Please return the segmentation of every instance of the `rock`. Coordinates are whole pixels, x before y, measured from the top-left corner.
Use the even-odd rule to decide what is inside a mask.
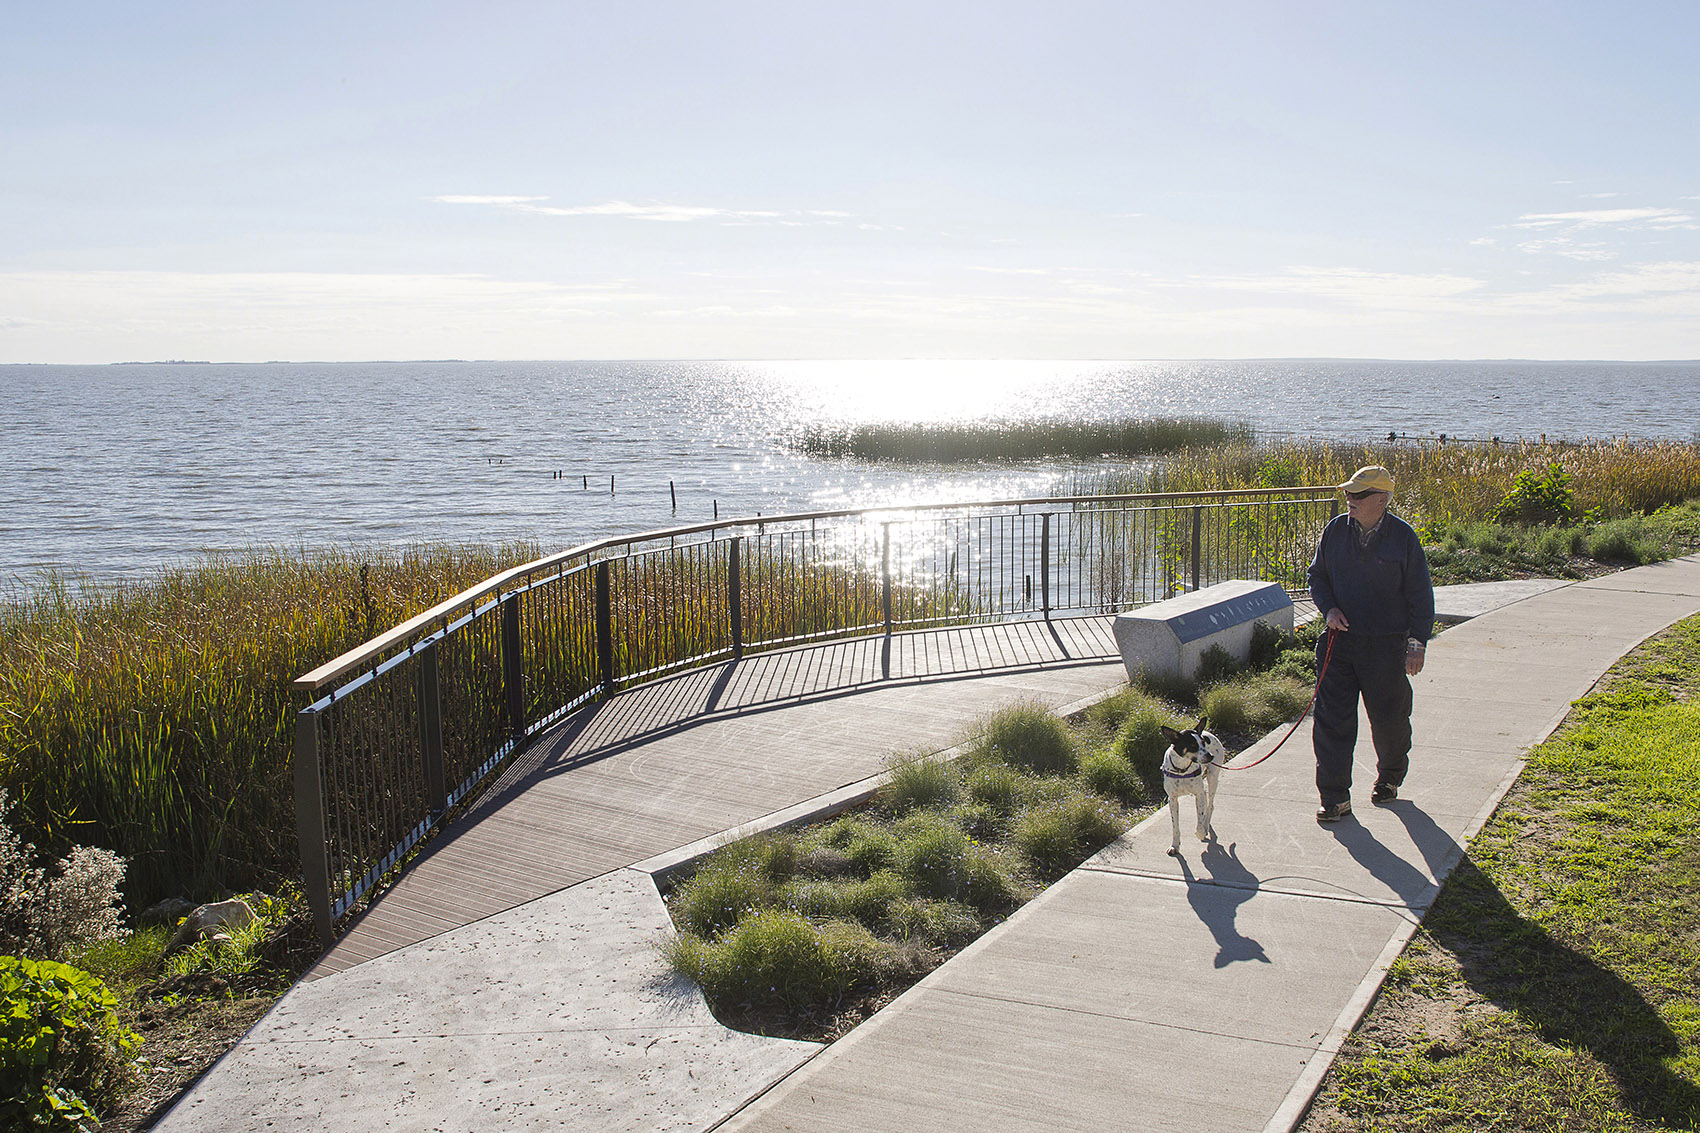
[[[257,922],[258,918],[249,905],[239,897],[195,908],[182,922],[164,952],[166,957],[199,940],[210,940],[228,943],[231,939],[230,932],[248,928]]]

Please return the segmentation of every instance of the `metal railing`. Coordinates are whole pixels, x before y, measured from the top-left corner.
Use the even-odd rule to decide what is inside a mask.
[[[509,756],[538,734],[592,700],[678,670],[798,643],[930,627],[1113,613],[1228,578],[1258,578],[1299,587],[1319,530],[1338,507],[1332,487],[1230,492],[1050,498],[786,515],[672,529],[586,544],[499,574],[296,680],[313,701],[296,717],[295,784],[304,884],[321,937],[328,946],[340,919]]]

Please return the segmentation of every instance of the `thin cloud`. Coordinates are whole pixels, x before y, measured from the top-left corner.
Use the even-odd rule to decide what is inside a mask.
[[[1292,267],[1278,274],[1210,277],[1195,277],[1187,282],[1188,286],[1336,299],[1367,306],[1392,305],[1425,305],[1480,289],[1485,285],[1482,280],[1450,275],[1377,272],[1347,268]]]
[[[1605,226],[1622,227],[1644,227],[1658,230],[1697,227],[1692,216],[1682,210],[1667,208],[1629,208],[1574,211],[1570,212],[1525,214],[1513,223],[1514,227],[1533,229],[1560,227],[1588,228]]]
[[[617,200],[595,204],[562,206],[545,204],[547,197],[442,195],[428,198],[435,203],[482,205],[553,217],[614,217],[672,223],[715,221],[729,225],[775,224],[794,226],[805,224],[840,224],[852,215],[834,210],[777,210],[737,209],[664,203],[643,204]]]
[[[1606,273],[1588,280],[1556,289],[1557,293],[1570,298],[1641,296],[1681,293],[1700,295],[1700,262],[1671,261],[1640,265],[1631,269]]]

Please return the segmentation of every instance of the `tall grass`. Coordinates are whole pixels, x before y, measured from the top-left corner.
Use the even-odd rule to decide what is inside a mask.
[[[125,893],[132,908],[166,894],[259,888],[295,874],[297,859],[291,774],[294,714],[302,705],[290,684],[302,673],[498,571],[536,557],[536,548],[519,544],[496,548],[437,546],[398,551],[253,551],[162,571],[150,580],[113,586],[73,585],[56,575],[18,586],[0,606],[0,782],[18,803],[11,819],[22,836],[50,850],[76,843],[103,846],[130,859]]]
[[[1118,421],[991,421],[937,424],[874,424],[837,429],[813,427],[789,442],[792,448],[811,456],[911,463],[952,463],[978,461],[1014,461],[1053,458],[1093,459],[1105,456],[1139,456],[1171,452],[1185,447],[1250,441],[1253,432],[1248,424],[1206,418],[1186,417],[1134,419]]]
[[[1619,439],[1568,444],[1521,441],[1498,444],[1368,444],[1306,440],[1191,446],[1168,454],[1156,466],[1077,475],[1057,488],[1067,494],[1197,491],[1342,483],[1359,466],[1378,463],[1391,469],[1397,481],[1396,508],[1406,518],[1420,523],[1483,520],[1508,492],[1518,472],[1558,463],[1573,480],[1578,512],[1596,510],[1605,518],[1647,513],[1700,495],[1700,443]]]

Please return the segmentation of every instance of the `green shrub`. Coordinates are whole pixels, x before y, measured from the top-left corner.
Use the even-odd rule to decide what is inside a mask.
[[[1253,624],[1249,649],[1249,667],[1258,670],[1267,670],[1275,664],[1281,655],[1292,643],[1292,635],[1274,623],[1258,621]]]
[[[887,911],[887,925],[892,935],[901,940],[918,940],[943,948],[954,947],[974,938],[982,931],[983,925],[974,909],[960,902],[918,898],[907,898],[893,903]]]
[[[663,946],[664,955],[675,971],[697,982],[711,1001],[719,1005],[806,1007],[833,1002],[850,989],[898,966],[899,958],[895,947],[878,939],[864,926],[840,920],[816,926],[796,912],[770,909],[753,914],[711,942],[684,933],[671,938]]]
[[[1075,767],[1077,754],[1074,736],[1065,723],[1041,703],[1027,701],[1008,706],[993,713],[969,741],[969,750],[979,759],[991,759],[1041,773],[1071,773]]]
[[[1663,557],[1659,540],[1648,531],[1645,519],[1640,516],[1631,516],[1598,524],[1586,531],[1585,545],[1590,558],[1605,561],[1644,563],[1657,561]]]
[[[948,813],[952,822],[960,827],[971,839],[983,842],[994,841],[1000,837],[1006,824],[1007,815],[987,803],[968,801],[953,806]]]
[[[1146,794],[1144,783],[1129,762],[1115,751],[1105,750],[1092,753],[1081,760],[1080,779],[1089,788],[1098,794],[1120,800],[1125,803],[1134,804],[1144,801]]]
[[[684,931],[708,938],[732,926],[750,912],[771,907],[778,902],[778,883],[784,881],[789,870],[779,871],[795,862],[795,841],[787,837],[757,837],[730,844],[710,856],[696,873],[675,888],[669,901],[675,921]]]
[[[989,762],[973,767],[966,776],[965,789],[970,800],[988,807],[1001,817],[1007,818],[1033,798],[1036,785],[1031,777],[1017,768],[1005,763]]]
[[[1298,681],[1314,688],[1317,675],[1317,665],[1314,651],[1307,649],[1290,649],[1283,652],[1275,664],[1268,670],[1270,674]]]
[[[1571,478],[1561,463],[1554,460],[1538,475],[1532,468],[1517,472],[1510,490],[1490,512],[1488,518],[1494,522],[1527,524],[1546,523],[1573,523],[1579,518]]]
[[[1019,888],[990,852],[972,841],[963,830],[940,815],[920,811],[898,824],[895,867],[913,893],[919,896],[961,901],[983,911],[1010,904]]]
[[[1203,690],[1200,695],[1200,706],[1216,730],[1229,733],[1265,732],[1293,719],[1306,707],[1311,695],[1311,685],[1298,679],[1272,671],[1259,674],[1246,674],[1236,679]]]
[[[132,1071],[134,1053],[142,1040],[119,1023],[116,998],[102,981],[81,970],[63,963],[0,956],[0,1080],[4,1085],[0,1100],[0,1114],[6,1128],[79,1129],[98,1125],[97,1108],[106,1104]]]
[[[861,815],[854,814],[841,817],[818,833],[819,845],[840,851],[854,868],[863,876],[871,876],[874,872],[891,867],[894,859],[895,839],[891,831]]]
[[[901,756],[889,761],[886,781],[881,785],[876,795],[876,803],[895,815],[902,815],[914,810],[947,805],[957,797],[959,788],[955,772],[947,760],[935,754]]]
[[[1151,797],[1158,797],[1162,790],[1161,761],[1169,742],[1161,734],[1161,726],[1170,723],[1170,715],[1149,700],[1145,705],[1130,713],[1114,740],[1110,749],[1131,766]]]
[[[778,894],[778,902],[813,921],[840,919],[853,920],[875,930],[884,922],[886,906],[909,895],[901,877],[889,870],[880,870],[867,879],[795,880]]]
[[[1058,877],[1080,863],[1089,854],[1118,836],[1121,830],[1117,814],[1101,799],[1082,792],[1075,792],[1065,798],[1032,808],[1017,820],[1011,835],[1011,842],[1041,877]]]
[[[1240,671],[1242,667],[1229,651],[1218,644],[1213,644],[1203,652],[1195,678],[1196,685],[1201,688],[1227,679]]]

